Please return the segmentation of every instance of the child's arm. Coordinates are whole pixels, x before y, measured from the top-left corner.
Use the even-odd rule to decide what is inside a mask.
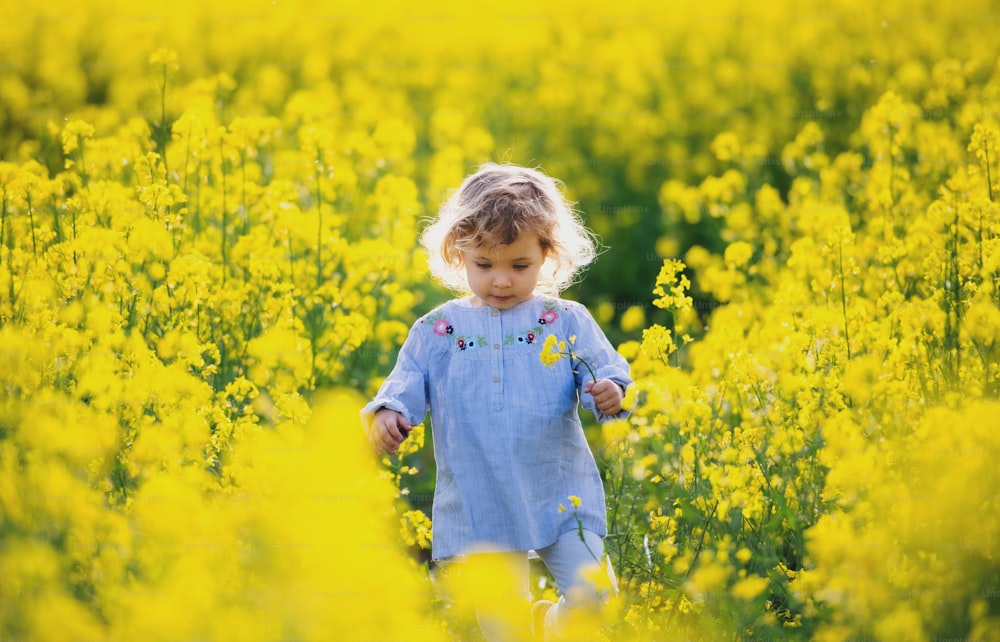
[[[379,453],[394,454],[415,425],[422,421],[428,409],[428,386],[425,355],[418,328],[418,323],[414,324],[401,349],[393,370],[383,382],[376,396],[361,411],[361,419],[370,443]]]
[[[600,422],[627,417],[628,413],[622,406],[625,389],[632,384],[629,365],[625,359],[616,351],[587,309],[581,305],[574,304],[579,311],[575,349],[578,357],[587,361],[593,368],[596,382],[592,380],[588,368],[577,368],[577,386],[584,394],[581,398],[582,405],[595,413],[596,419]]]
[[[412,427],[403,415],[391,409],[383,407],[374,414],[369,428],[368,437],[373,447],[380,452],[387,454],[395,454],[401,444],[407,437]]]

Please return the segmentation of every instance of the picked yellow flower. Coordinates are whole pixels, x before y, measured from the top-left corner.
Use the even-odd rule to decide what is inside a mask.
[[[555,335],[548,335],[544,342],[539,356],[542,363],[548,367],[552,367],[565,356],[568,355],[564,341],[559,341]]]
[[[542,363],[551,368],[556,363],[566,356],[570,358],[572,363],[574,360],[584,365],[590,374],[593,381],[597,380],[595,372],[589,363],[574,352],[572,348],[567,349],[565,341],[558,340],[555,335],[548,335],[544,342],[539,356]],[[575,343],[576,335],[571,335],[570,340],[571,347]],[[577,372],[574,366],[573,373]]]
[[[580,507],[582,500],[577,496],[573,495],[569,495],[568,498],[570,504],[574,510]],[[560,513],[566,512],[568,509],[564,504],[560,503],[557,510]]]

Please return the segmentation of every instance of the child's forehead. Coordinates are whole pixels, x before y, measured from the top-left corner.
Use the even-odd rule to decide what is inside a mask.
[[[541,243],[537,234],[533,232],[522,232],[511,244],[484,243],[472,249],[471,253],[475,255],[489,258],[500,259],[531,258],[542,253]]]

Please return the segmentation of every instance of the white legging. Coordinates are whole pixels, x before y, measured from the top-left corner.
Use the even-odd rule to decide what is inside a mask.
[[[592,581],[586,578],[586,569],[598,563],[597,560],[605,561],[604,547],[602,538],[590,530],[583,530],[584,541],[581,541],[579,530],[563,533],[552,545],[536,551],[548,570],[553,576],[560,593],[560,598],[556,604],[550,608],[545,620],[545,626],[548,631],[558,631],[560,621],[570,609],[589,606],[596,607],[608,600],[612,594],[605,590],[599,590]],[[611,564],[606,562],[605,566],[610,582],[611,592],[617,595],[617,584]]]
[[[610,582],[611,591],[598,589],[591,580],[586,579],[587,570],[593,568],[598,560],[605,561],[603,538],[591,531],[583,529],[583,541],[577,529],[561,535],[553,544],[535,551],[555,580],[561,598],[549,610],[545,619],[545,627],[548,632],[558,632],[561,622],[573,608],[598,607],[617,593],[617,584],[611,564],[605,564]],[[491,642],[510,639],[510,623],[494,621],[479,611],[478,620],[483,636]],[[530,573],[528,553],[512,553],[511,558],[515,581],[524,588],[526,600],[530,598],[529,583]],[[447,572],[446,567],[455,561],[442,564],[442,571]]]

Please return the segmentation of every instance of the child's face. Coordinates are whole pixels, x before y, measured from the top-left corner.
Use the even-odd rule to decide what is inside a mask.
[[[464,262],[469,286],[473,293],[473,304],[501,309],[508,309],[528,299],[533,295],[545,257],[537,235],[531,231],[520,235],[512,244],[493,247],[481,247],[463,253]]]

